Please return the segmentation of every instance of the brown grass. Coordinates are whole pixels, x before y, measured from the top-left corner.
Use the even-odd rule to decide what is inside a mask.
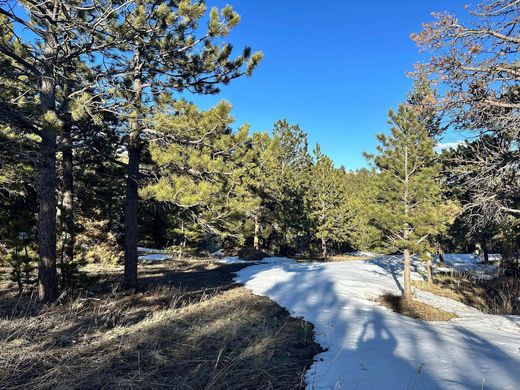
[[[120,268],[90,267],[87,271],[98,278],[98,284],[74,298],[63,298],[61,304],[41,308],[29,296],[17,301],[10,289],[2,289],[3,304],[0,310],[0,389],[95,389],[99,388],[174,389],[293,389],[302,387],[304,371],[320,348],[313,340],[313,326],[300,319],[293,318],[282,308],[267,298],[255,296],[232,282],[233,273],[241,266],[178,263],[144,267],[140,270],[144,292],[128,294],[118,290]]]
[[[262,251],[257,250],[251,247],[244,247],[242,248],[236,252],[236,254],[240,259],[252,261],[256,261],[261,260],[269,256],[268,254]]]
[[[447,321],[454,318],[457,318],[457,315],[434,307],[425,303],[413,299],[408,301],[403,299],[401,296],[390,294],[385,294],[378,299],[378,303],[394,311],[395,312],[409,317],[426,321]]]
[[[321,257],[317,256],[311,256],[299,255],[290,257],[298,261],[302,261],[325,262],[343,262],[350,261],[369,260],[373,258],[365,256],[353,256],[339,255],[329,256],[326,260]]]
[[[331,256],[328,260],[328,261],[335,262],[352,261],[367,260],[373,259],[371,257],[365,256],[352,256],[342,255],[339,255],[335,256]]]
[[[437,276],[435,280],[435,284],[429,284],[423,281],[413,281],[415,287],[434,294],[456,300],[478,309],[486,313],[493,314],[520,315],[520,279],[509,276],[503,276],[490,280],[472,280],[461,275],[453,275],[451,276]]]

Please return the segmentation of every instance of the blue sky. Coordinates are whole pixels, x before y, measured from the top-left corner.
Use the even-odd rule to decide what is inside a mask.
[[[208,1],[208,6],[222,6],[229,3],[242,15],[242,22],[227,39],[239,52],[245,44],[264,52],[264,60],[252,77],[239,79],[224,87],[219,95],[191,98],[203,108],[208,108],[221,99],[232,102],[237,125],[249,123],[254,131],[269,131],[276,120],[285,118],[291,123],[297,123],[308,133],[311,147],[318,141],[324,152],[332,158],[337,166],[343,165],[348,169],[355,169],[367,165],[361,153],[375,150],[375,134],[388,131],[387,112],[405,99],[412,82],[406,75],[422,57],[409,37],[410,33],[419,31],[423,22],[432,20],[431,11],[447,11],[465,17],[464,5],[469,1],[453,0],[367,0],[359,2],[350,1],[270,0],[255,1],[251,0]],[[445,136],[445,142],[456,141],[462,137],[458,133]]]

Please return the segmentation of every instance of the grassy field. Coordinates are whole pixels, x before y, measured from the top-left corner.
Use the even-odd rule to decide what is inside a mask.
[[[267,298],[255,296],[232,281],[233,272],[241,269],[241,265],[218,265],[207,263],[178,262],[140,267],[142,291],[131,295],[119,290],[121,267],[91,267],[83,269],[92,282],[76,296],[64,296],[58,304],[41,308],[30,295],[18,298],[15,288],[4,281],[0,289],[0,389],[88,389],[111,388],[158,389],[302,389],[305,370],[321,348],[313,340],[313,328],[309,323],[289,316],[288,312]]]
[[[429,284],[424,281],[413,281],[414,286],[422,290],[428,291],[434,294],[456,300],[478,309],[486,313],[493,314],[520,315],[520,281],[517,277],[509,276],[502,276],[488,280],[472,280],[464,275],[452,275],[450,276],[436,276],[435,280],[435,284]]]

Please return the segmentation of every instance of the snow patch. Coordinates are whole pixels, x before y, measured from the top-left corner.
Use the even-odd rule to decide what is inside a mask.
[[[172,259],[172,257],[168,255],[161,254],[155,253],[156,254],[151,254],[147,255],[139,256],[139,260],[142,261],[163,261],[167,260]]]
[[[379,255],[373,252],[365,251],[352,251],[354,252],[349,252],[345,253],[346,256],[357,257],[363,257],[374,258],[378,256],[380,256]]]
[[[301,316],[315,325],[316,339],[327,351],[320,354],[306,373],[307,389],[473,389],[477,388],[512,389],[520,385],[520,316],[501,316],[487,315],[457,301],[416,290],[417,299],[461,316],[448,322],[427,322],[404,317],[376,304],[374,300],[385,292],[400,293],[403,264],[402,256],[383,256],[373,260],[329,263],[298,263],[281,257],[240,270],[235,280],[242,283],[256,294],[269,297],[288,309],[295,316]],[[412,264],[415,278],[422,265],[415,257]],[[465,256],[448,258],[462,260]]]

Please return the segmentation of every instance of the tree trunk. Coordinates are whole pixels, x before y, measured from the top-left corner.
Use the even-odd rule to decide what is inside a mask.
[[[322,256],[324,260],[327,260],[328,256],[327,247],[327,242],[326,238],[322,238],[321,240],[322,250]]]
[[[412,295],[411,290],[411,254],[409,249],[405,249],[404,252],[404,267],[403,278],[404,282],[403,291],[403,296],[404,300],[411,300]]]
[[[483,237],[481,245],[482,247],[482,249],[484,260],[485,263],[489,263],[489,250],[486,237]]]
[[[439,259],[443,266],[445,263],[445,254],[443,249],[440,245],[438,249]]]
[[[39,204],[38,225],[39,259],[38,277],[39,283],[39,299],[43,302],[51,302],[57,299],[58,295],[56,264],[56,209],[57,205],[56,196],[56,123],[48,123],[55,118],[55,83],[52,62],[55,58],[56,48],[56,43],[51,34],[46,34],[44,50],[45,60],[44,73],[41,79],[40,94],[41,110],[46,122],[43,127],[41,134],[39,170]]]
[[[433,279],[432,262],[432,258],[430,254],[429,253],[427,259],[426,263],[427,279],[427,281],[429,285],[433,284]]]
[[[18,287],[19,293],[19,295],[22,295],[23,291],[22,275],[21,264],[19,257],[18,251],[18,247],[19,246],[15,245],[15,255],[13,261],[13,275],[16,281]]]
[[[73,196],[73,162],[72,139],[72,123],[68,120],[64,123],[63,132],[62,159],[63,181],[63,186],[62,190],[63,194],[61,214],[64,234],[63,241],[62,263],[69,263],[73,261],[74,241],[74,235]]]
[[[254,224],[255,222],[254,235],[254,239],[253,246],[256,251],[260,250],[259,238],[260,232],[260,226],[259,219],[257,215],[255,215]]]
[[[141,124],[139,120],[142,114],[142,95],[141,52],[137,49],[134,56],[133,107],[134,109],[129,121],[129,126],[128,157],[127,180],[124,226],[125,233],[124,246],[125,251],[124,262],[124,282],[127,289],[135,290],[138,286],[137,281],[137,270],[138,254],[137,250],[138,234],[138,199],[139,169],[141,149],[140,134]]]
[[[124,268],[124,275],[125,287],[128,289],[137,289],[137,268],[138,254],[137,250],[138,230],[138,184],[139,166],[140,152],[139,147],[130,146],[128,149],[128,173],[126,195],[124,224],[125,230],[125,238],[124,245],[125,249]]]

